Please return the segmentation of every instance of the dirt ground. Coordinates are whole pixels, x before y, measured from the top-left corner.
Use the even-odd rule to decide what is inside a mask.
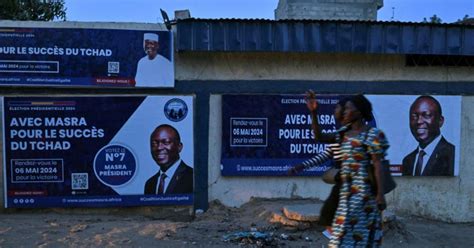
[[[306,230],[295,230],[269,223],[269,217],[274,212],[280,212],[283,206],[298,203],[308,203],[315,200],[290,200],[286,199],[276,200],[255,199],[239,208],[232,208],[226,207],[216,202],[211,203],[208,211],[197,215],[193,218],[188,217],[180,218],[159,217],[149,213],[132,209],[122,209],[115,212],[103,212],[89,213],[92,211],[39,210],[30,210],[12,211],[0,214],[0,247],[153,247],[314,247],[327,247],[328,240],[321,234],[322,227],[314,226]],[[474,247],[474,223],[464,224],[452,224],[428,220],[411,216],[396,216],[395,220],[386,224],[386,229],[383,247]],[[262,239],[246,238],[252,230],[255,233],[265,235]],[[231,234],[241,234],[236,237]]]

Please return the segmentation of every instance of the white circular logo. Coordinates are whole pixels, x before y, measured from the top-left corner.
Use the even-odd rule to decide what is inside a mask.
[[[181,99],[177,98],[173,98],[166,103],[164,107],[164,112],[166,117],[170,120],[174,122],[178,122],[182,120],[187,116],[188,110],[187,104]]]

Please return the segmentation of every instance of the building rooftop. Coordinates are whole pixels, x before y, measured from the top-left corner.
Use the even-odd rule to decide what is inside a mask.
[[[305,52],[328,53],[357,53],[380,54],[406,54],[474,56],[474,25],[462,23],[443,23],[439,24],[410,22],[335,20],[293,20],[243,19],[202,19],[191,18],[177,20],[177,51],[239,52]]]

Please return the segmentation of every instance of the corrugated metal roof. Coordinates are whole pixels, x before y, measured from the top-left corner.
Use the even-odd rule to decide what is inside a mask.
[[[456,55],[469,56],[474,56],[474,25],[450,24],[439,24],[399,22],[329,20],[283,20],[247,19],[197,19],[192,18],[177,21],[177,51],[242,52],[292,52],[349,53],[390,54]]]

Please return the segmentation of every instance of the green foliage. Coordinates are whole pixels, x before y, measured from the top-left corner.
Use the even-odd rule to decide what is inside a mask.
[[[0,20],[26,20],[39,21],[66,20],[66,15],[65,0],[0,0]]]
[[[466,21],[469,19],[469,15],[466,14],[463,18],[464,19],[458,19],[457,22],[461,22]]]
[[[423,23],[431,23],[438,24],[442,23],[442,19],[437,16],[435,13],[432,17],[429,17],[429,21],[428,22],[427,18],[423,18]]]

